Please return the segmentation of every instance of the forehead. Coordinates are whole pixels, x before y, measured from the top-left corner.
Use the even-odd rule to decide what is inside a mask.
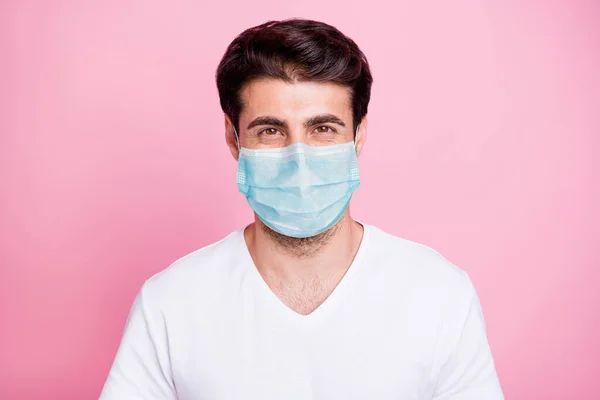
[[[301,118],[307,118],[315,114],[330,113],[335,115],[342,119],[351,118],[352,114],[350,88],[340,84],[329,82],[298,81],[291,83],[276,79],[261,79],[251,81],[242,88],[240,95],[242,102],[241,119],[251,119],[260,115],[270,115],[291,120]]]

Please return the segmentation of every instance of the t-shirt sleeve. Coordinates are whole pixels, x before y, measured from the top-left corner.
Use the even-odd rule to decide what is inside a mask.
[[[467,295],[458,313],[449,312],[448,315],[455,315],[454,320],[448,323],[447,335],[441,338],[440,349],[448,349],[443,354],[438,374],[434,400],[500,400],[504,399],[486,334],[486,330],[481,305],[473,285],[467,274],[464,273],[463,285],[464,291]]]
[[[146,292],[146,285],[144,285],[133,302],[119,348],[100,396],[100,400],[120,400],[125,399],[138,400],[173,400],[177,399],[172,379],[166,330],[164,320],[158,307],[154,305],[151,297]]]

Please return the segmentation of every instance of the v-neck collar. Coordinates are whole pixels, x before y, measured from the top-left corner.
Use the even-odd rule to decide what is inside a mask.
[[[308,326],[325,317],[336,309],[341,301],[343,302],[363,262],[369,246],[372,228],[370,225],[360,223],[363,227],[363,236],[357,252],[350,266],[340,281],[326,299],[313,311],[309,314],[305,315],[296,312],[281,301],[268,285],[260,273],[253,260],[249,251],[244,235],[244,229],[237,231],[237,239],[242,249],[243,265],[250,267],[249,275],[256,285],[260,294],[281,316],[293,322]]]

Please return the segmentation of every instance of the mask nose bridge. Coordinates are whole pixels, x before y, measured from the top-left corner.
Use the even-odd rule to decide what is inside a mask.
[[[294,155],[294,160],[296,164],[297,172],[296,178],[297,180],[296,184],[300,194],[302,195],[307,190],[311,188],[312,178],[312,174],[307,163],[307,155],[305,151],[301,150]]]

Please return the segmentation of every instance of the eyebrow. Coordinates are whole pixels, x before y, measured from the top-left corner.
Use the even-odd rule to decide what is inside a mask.
[[[286,122],[279,119],[275,117],[267,116],[260,116],[262,117],[258,117],[252,121],[251,121],[247,127],[247,129],[250,129],[256,126],[265,125],[270,125],[282,128],[286,128],[289,126]]]
[[[304,122],[303,126],[308,127],[320,124],[329,123],[333,123],[345,127],[346,125],[343,120],[332,114],[321,114],[314,116]],[[271,125],[277,127],[287,129],[288,127],[288,123],[278,118],[270,116],[261,116],[251,121],[247,127],[247,129],[262,125]]]

